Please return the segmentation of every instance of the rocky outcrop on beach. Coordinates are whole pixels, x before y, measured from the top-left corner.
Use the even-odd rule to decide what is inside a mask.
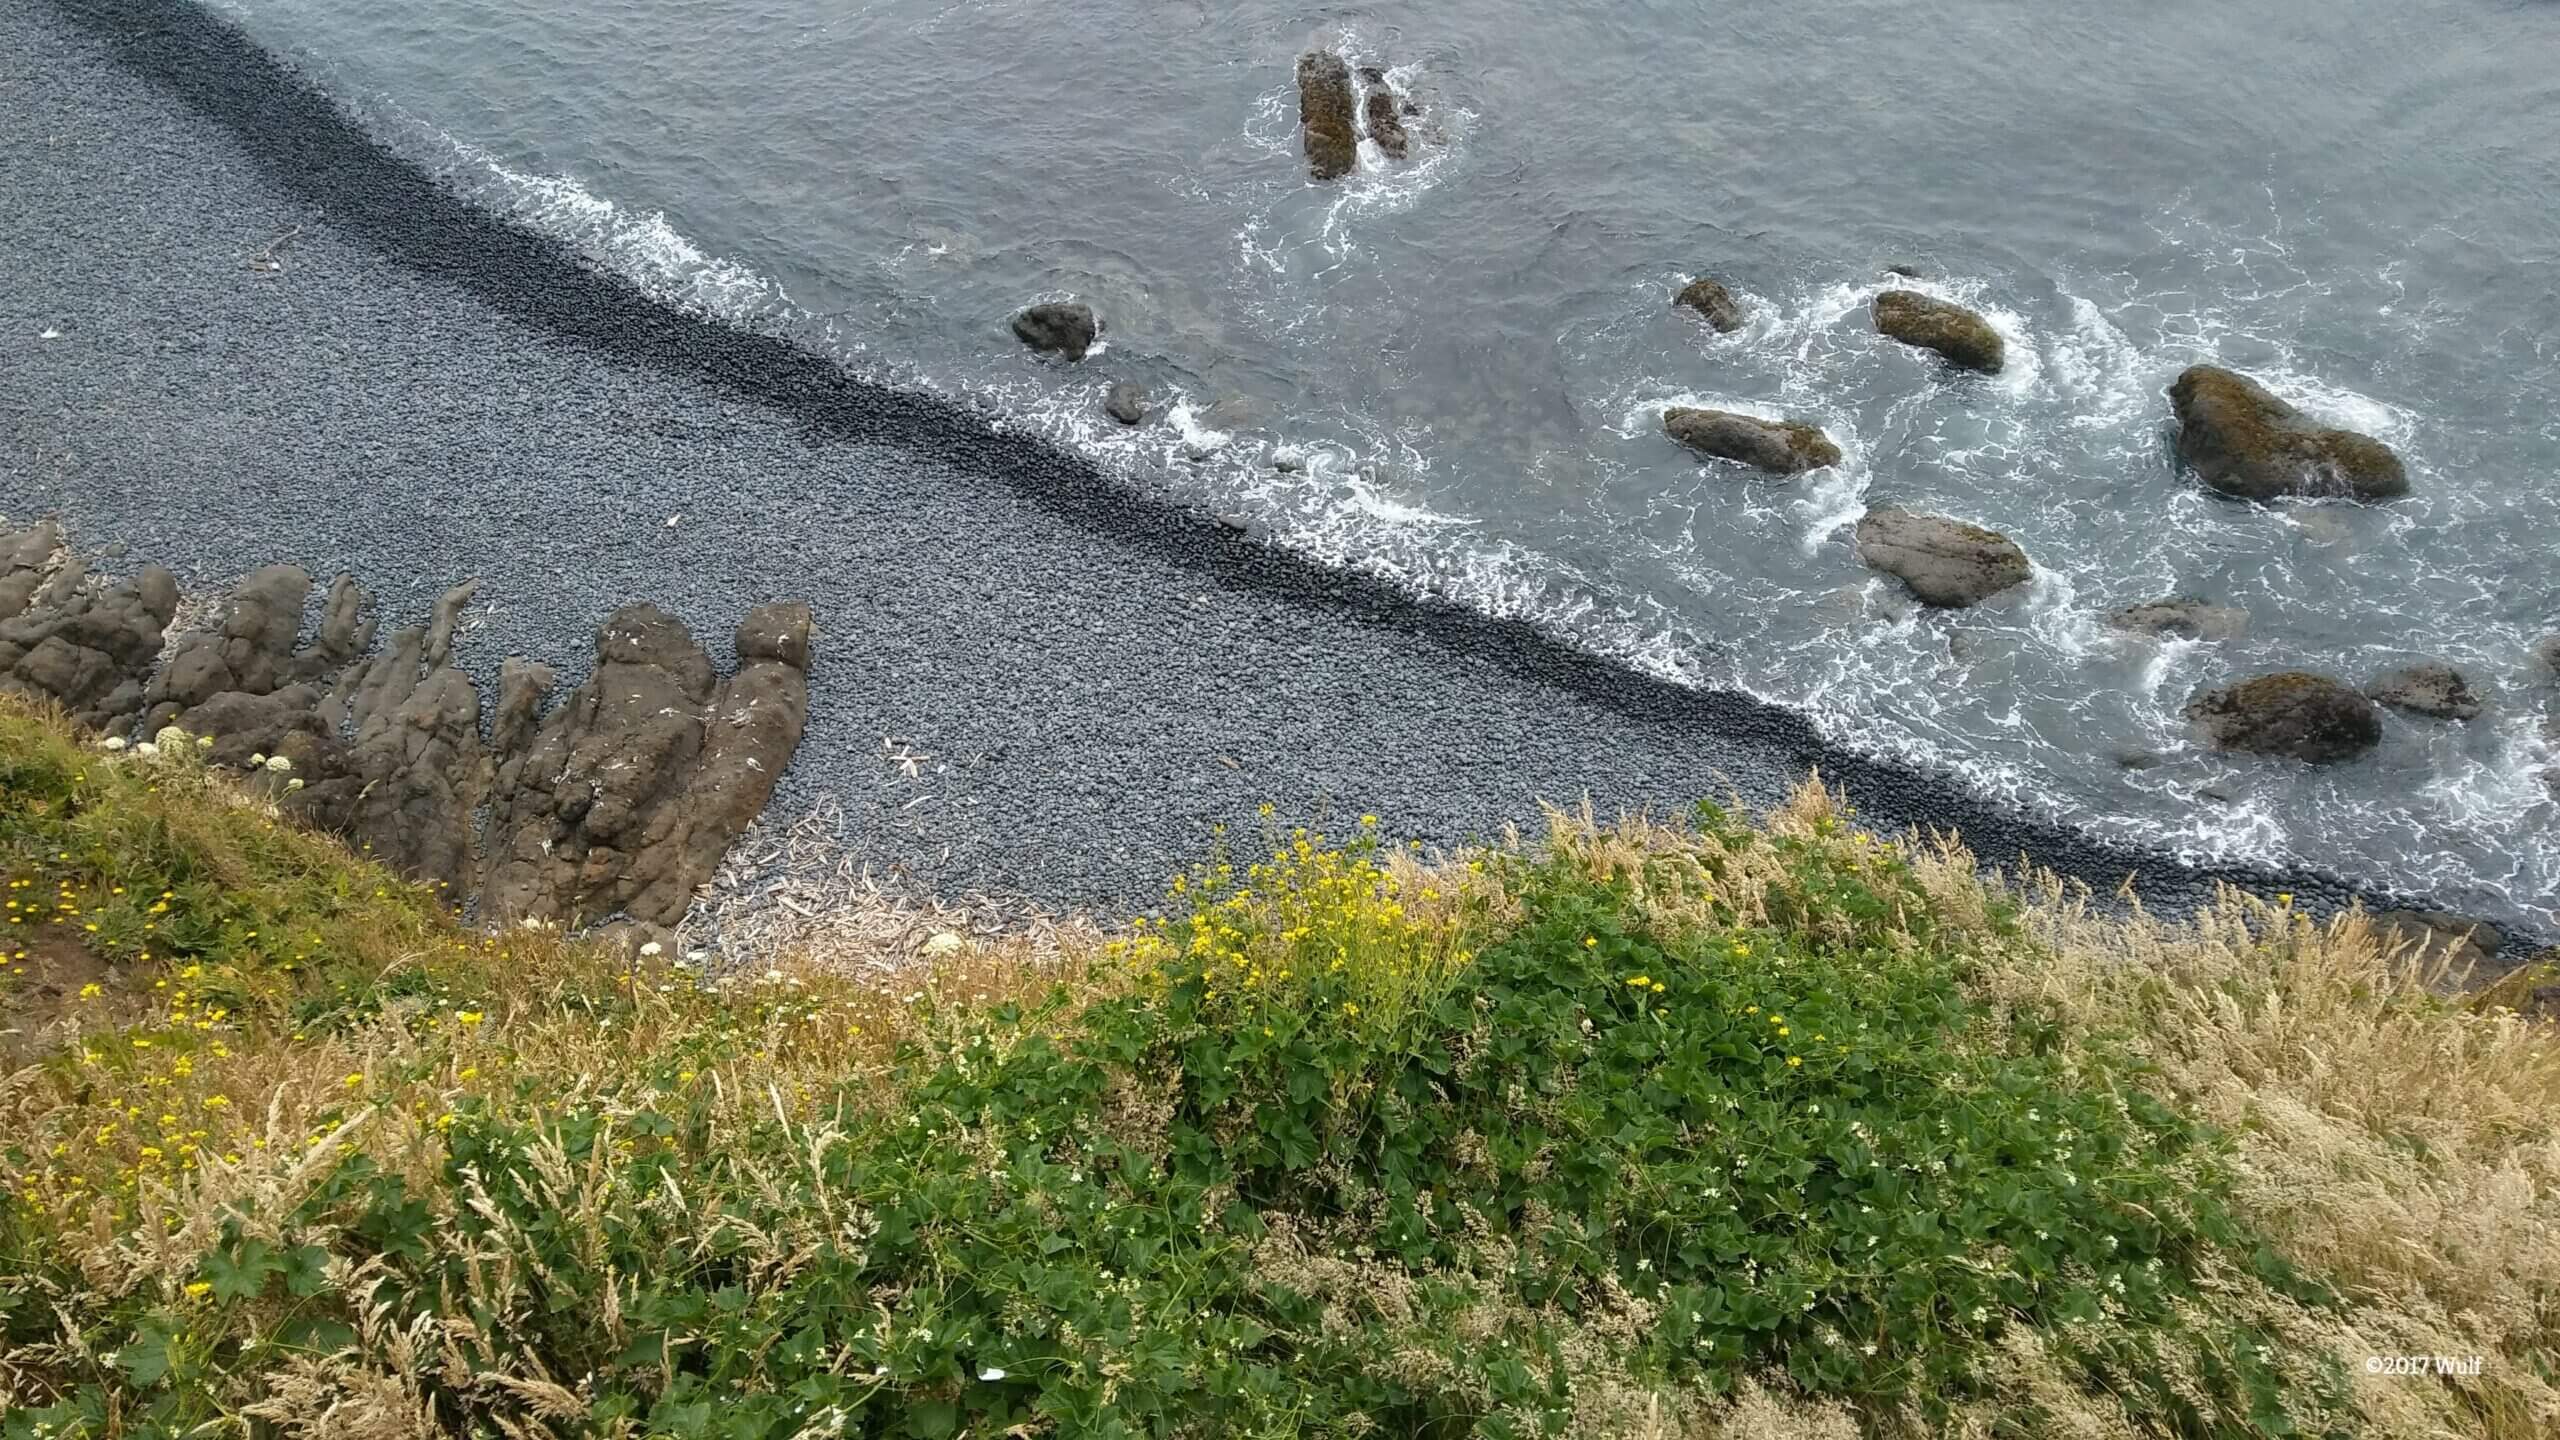
[[[485,734],[480,686],[452,662],[453,643],[476,588],[467,582],[446,592],[423,620],[398,630],[376,651],[374,603],[350,576],[332,582],[310,641],[298,643],[313,580],[300,566],[269,565],[238,583],[207,628],[178,638],[154,670],[179,599],[174,577],[154,566],[133,581],[102,582],[62,555],[58,533],[49,524],[0,539],[0,652],[0,687],[62,704],[91,727],[119,737],[139,723],[146,742],[173,725],[203,741],[206,762],[247,772],[286,815],[339,835],[399,873],[479,897],[483,917],[581,923],[620,913],[653,924],[675,924],[730,844],[762,809],[805,728],[813,617],[798,601],[758,607],[737,629],[738,672],[723,680],[681,623],[644,604],[618,610],[598,631],[596,670],[562,705],[543,709],[555,680],[548,668],[513,657],[503,664]]]
[[[1327,50],[1313,50],[1300,55],[1296,69],[1304,150],[1312,176],[1319,180],[1333,180],[1354,170],[1357,161],[1356,100],[1350,68],[1341,55]]]
[[[133,577],[111,581],[90,575],[81,561],[62,556],[59,531],[47,524],[0,539],[0,689],[57,702],[81,724],[101,730],[129,725],[143,708],[145,681],[163,646],[165,629],[176,615],[180,594],[171,572],[153,565]]]
[[[761,812],[805,724],[812,622],[807,606],[792,602],[757,608],[736,630],[739,671],[723,683],[684,625],[649,605],[626,606],[598,628],[595,672],[499,770],[481,907],[494,916],[626,913],[643,921],[674,924],[735,836]]]
[[[2483,703],[2466,676],[2446,662],[2428,661],[2393,669],[2375,678],[2365,691],[2370,698],[2385,705],[2437,718],[2468,721],[2482,714]]]
[[[2480,978],[2499,970],[2498,958],[2506,943],[2500,929],[2485,922],[2441,911],[2396,909],[2368,913],[2367,923],[2387,947],[2407,950],[2417,957],[2446,959],[2455,970]]]
[[[2114,628],[2138,634],[2215,641],[2235,639],[2245,632],[2249,618],[2246,609],[2216,604],[2193,596],[2177,595],[2120,609],[2109,615],[2107,623]]]
[[[1147,395],[1144,386],[1132,381],[1121,381],[1112,385],[1106,393],[1102,407],[1109,418],[1124,426],[1137,426],[1146,419]]]
[[[1790,475],[1839,463],[1842,453],[1819,427],[1797,421],[1772,421],[1734,412],[1674,406],[1664,412],[1664,428],[1671,438],[1703,456],[1739,462],[1773,474]]]
[[[2372,701],[2336,679],[2304,671],[2282,671],[2204,690],[2190,700],[2184,714],[2210,745],[2219,750],[2269,755],[2325,764],[2356,758],[2380,743],[2380,714]]]
[[[2401,460],[2385,443],[2355,432],[2322,426],[2245,375],[2215,366],[2197,365],[2180,374],[2170,390],[2178,425],[2178,454],[2210,489],[2239,498],[2262,501],[2288,496],[2340,497],[2373,502],[2405,495],[2410,487]]]
[[[1987,373],[1998,373],[2005,365],[2005,341],[1983,317],[1970,309],[1911,290],[1898,289],[1881,292],[1873,303],[1873,319],[1879,332],[1904,343],[1932,351],[1956,367]]]
[[[2033,570],[2024,552],[2009,537],[1993,530],[1948,518],[1886,506],[1870,510],[1857,525],[1855,535],[1859,556],[1866,564],[1901,579],[1915,597],[1927,605],[1952,608],[1970,606],[2028,580]]]
[[[1015,315],[1011,323],[1014,333],[1021,341],[1035,350],[1058,354],[1068,361],[1082,361],[1097,338],[1100,327],[1090,306],[1075,302],[1044,302],[1030,306]]]
[[[1714,279],[1701,277],[1690,282],[1675,296],[1675,305],[1694,310],[1719,332],[1729,333],[1741,328],[1744,323],[1743,312],[1727,287]]]

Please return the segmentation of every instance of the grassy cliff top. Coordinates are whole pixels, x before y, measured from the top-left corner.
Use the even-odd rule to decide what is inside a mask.
[[[488,935],[202,768],[190,743],[106,753],[25,709],[0,717],[0,1436],[1302,1436],[2548,1435],[2560,1421],[2560,1043],[2489,1000],[2453,1005],[2354,917],[2316,924],[2279,899],[2232,898],[2186,925],[2099,918],[2049,883],[1992,889],[1953,844],[1882,841],[1818,785],[1757,820],[1705,806],[1675,825],[1558,815],[1548,836],[1428,866],[1362,821],[1333,836],[1270,829],[1173,879],[1160,920],[948,947],[883,988],[865,957],[820,946],[779,969],[723,978],[530,929]],[[2392,1374],[2398,1356],[2479,1358],[2478,1373]]]

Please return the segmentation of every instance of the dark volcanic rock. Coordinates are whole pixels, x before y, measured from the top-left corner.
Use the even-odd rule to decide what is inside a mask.
[[[2146,634],[2218,641],[2236,638],[2245,631],[2249,616],[2242,608],[2218,605],[2193,596],[2174,596],[2117,610],[2107,618],[2113,628]]]
[[[1146,390],[1136,382],[1122,381],[1111,386],[1103,402],[1103,409],[1110,418],[1125,426],[1137,426],[1146,419]]]
[[[2376,746],[2382,734],[2379,713],[2372,701],[2336,680],[2309,672],[2287,671],[2264,675],[2198,693],[2186,707],[2186,716],[2216,749],[2289,757],[2313,763],[2330,763],[2353,758]]]
[[[1069,361],[1081,361],[1097,338],[1098,326],[1093,311],[1084,304],[1072,302],[1045,302],[1033,305],[1018,313],[1011,322],[1014,333],[1026,344],[1035,349],[1062,355]]]
[[[716,682],[709,659],[680,623],[648,605],[626,606],[598,631],[598,668],[541,727],[526,749],[501,768],[482,906],[491,916],[542,915],[577,921],[624,911],[645,922],[675,924],[730,843],[760,811],[805,725],[811,622],[806,605],[788,603],[758,608],[738,628],[739,673],[725,684]]]
[[[1990,529],[1950,519],[1888,506],[1870,510],[1855,529],[1859,557],[1867,564],[1900,578],[1923,603],[1942,607],[1965,607],[2029,580],[2033,570],[2023,551],[2008,537]]]
[[[287,681],[292,671],[295,645],[312,582],[308,573],[296,565],[271,565],[251,574],[234,590],[218,627],[183,638],[146,689],[145,733],[155,732],[180,712],[230,691],[263,696]]]
[[[2368,502],[2405,495],[2409,487],[2402,461],[2382,442],[2348,430],[2322,427],[2248,377],[2216,366],[2198,365],[2183,372],[2169,391],[2179,425],[2178,452],[2209,488],[2231,496],[2262,501],[2285,496],[2346,497]]]
[[[2387,946],[2406,946],[2427,956],[2444,955],[2457,969],[2477,972],[2495,969],[2497,957],[2506,942],[2501,932],[2491,924],[2446,912],[2426,910],[2388,910],[2371,913],[2367,920]]]
[[[1910,290],[1889,290],[1878,294],[1872,307],[1877,330],[1907,344],[1933,351],[1958,367],[1996,374],[2005,364],[2005,341],[1989,323],[1969,309]]]
[[[1350,70],[1340,55],[1322,50],[1305,52],[1298,60],[1296,69],[1305,152],[1311,174],[1318,180],[1330,180],[1348,173],[1356,166],[1357,142],[1354,120],[1355,98]]]
[[[1774,474],[1790,475],[1838,463],[1841,450],[1817,426],[1793,421],[1772,421],[1721,410],[1674,407],[1664,413],[1664,429],[1676,441],[1705,456],[1740,462]]]
[[[1392,91],[1380,83],[1367,92],[1364,103],[1364,112],[1368,133],[1386,155],[1399,160],[1408,157],[1410,146],[1409,135],[1403,123],[1397,98]]]
[[[2377,677],[2365,691],[2375,701],[2433,717],[2468,721],[2479,716],[2483,704],[2465,676],[2448,664],[2431,661],[2398,668]]]
[[[111,582],[91,577],[77,560],[66,562],[38,585],[27,587],[24,558],[40,545],[49,556],[59,535],[45,526],[0,543],[0,580],[6,580],[17,611],[0,621],[0,689],[58,703],[82,725],[113,734],[129,729],[142,712],[145,681],[162,647],[165,628],[177,612],[178,590],[173,574],[158,566],[147,567],[136,576]]]
[[[1675,297],[1675,304],[1693,309],[1703,316],[1717,331],[1729,333],[1742,328],[1744,318],[1740,307],[1723,284],[1707,277],[1690,281]]]
[[[2542,680],[2560,681],[2560,634],[2554,634],[2543,639],[2534,646],[2533,655]]]
[[[0,621],[10,620],[24,611],[51,572],[62,539],[57,525],[48,519],[15,534],[0,535]]]

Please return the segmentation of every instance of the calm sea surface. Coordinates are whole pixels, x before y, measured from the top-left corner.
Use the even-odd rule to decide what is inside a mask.
[[[2535,0],[1806,0],[1781,6],[1483,0],[1373,8],[1154,0],[410,0],[252,0],[226,7],[427,163],[679,302],[796,333],[878,377],[941,389],[1089,452],[1137,485],[1267,521],[1290,544],[1491,610],[1534,616],[1629,663],[1803,708],[1843,743],[1967,774],[1980,787],[2113,835],[2202,854],[2304,858],[2355,877],[2547,912],[2560,902],[2560,817],[2529,644],[2560,621],[2560,6]],[[2384,437],[2409,461],[2416,493],[2393,506],[2227,504],[2201,493],[2171,462],[2164,386],[2204,358],[2246,369],[2318,416]],[[2195,687],[2236,673],[2305,665],[2355,680],[2421,656],[2455,661],[2490,698],[2468,726],[2393,715],[2376,755],[2320,772],[2198,752],[2176,714]],[[1917,613],[1854,557],[1847,527],[1886,500],[2004,529],[2038,564],[2028,589],[1964,614]],[[1312,182],[1297,152],[1293,57],[1320,42],[1376,67],[1417,110],[1409,161],[1365,150],[1353,177]],[[1836,469],[1785,482],[1700,466],[1659,433],[1672,402],[1816,419],[1848,452]],[[1895,263],[1990,316],[2009,340],[2007,373],[1960,382],[1871,331],[1866,307]],[[2109,610],[2180,591],[2246,607],[2253,623],[2238,643],[2162,645],[2109,631]],[[1103,313],[1107,347],[1074,369],[1030,358],[1004,328],[1026,300],[1075,295]],[[1721,337],[1667,301],[1695,274],[1728,282],[1751,320]],[[1127,377],[1149,385],[1161,418],[1131,433],[1099,416],[1102,388]]]

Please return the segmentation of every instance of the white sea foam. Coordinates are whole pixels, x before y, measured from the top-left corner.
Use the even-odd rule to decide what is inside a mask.
[[[1002,372],[951,379],[864,362],[865,379],[937,388],[988,408],[1000,429],[1043,436],[1089,455],[1110,474],[1177,500],[1255,515],[1288,548],[1493,615],[1532,621],[1638,671],[1684,684],[1720,684],[1805,713],[1829,740],[1885,759],[1953,773],[1986,795],[2197,860],[2334,860],[2340,827],[2405,839],[2406,882],[2548,894],[2560,873],[2553,800],[2539,773],[2560,758],[2525,718],[2504,725],[2497,745],[2448,751],[2413,793],[2366,798],[2344,781],[2290,795],[2260,769],[2198,752],[2177,716],[2186,695],[2229,662],[2214,646],[2129,640],[2106,628],[2083,582],[2110,567],[2070,563],[2096,515],[2066,487],[2050,503],[2034,581],[2023,594],[1955,621],[1899,602],[1893,585],[1861,572],[1840,588],[1856,619],[1782,654],[1751,650],[1751,616],[1813,603],[1803,590],[1741,584],[1698,559],[1694,504],[1679,539],[1650,556],[1671,578],[1744,631],[1729,649],[1702,650],[1681,613],[1508,538],[1429,493],[1435,458],[1427,435],[1332,411],[1294,416],[1270,431],[1210,422],[1208,401],[1180,383],[1158,387],[1167,423],[1128,429],[1099,418],[1100,386]],[[2254,288],[2209,307],[2064,296],[2068,316],[2041,330],[1978,279],[1902,282],[1980,309],[2010,344],[2011,369],[1962,406],[1924,388],[1851,411],[1834,399],[1892,353],[1863,317],[1883,282],[1819,284],[1795,295],[1750,295],[1744,332],[1700,343],[1776,364],[1772,387],[1749,395],[1642,377],[1598,401],[1602,434],[1631,446],[1657,439],[1665,406],[1690,403],[1821,424],[1845,450],[1842,463],[1765,494],[1745,491],[1745,513],[1777,519],[1808,565],[1868,506],[1878,444],[1920,442],[1897,465],[1897,486],[1933,467],[1984,493],[2075,462],[2136,463],[2157,446],[2161,390],[2182,365],[2247,348],[2249,370],[2307,412],[2425,454],[2414,412],[2299,364],[2283,337],[2241,322],[2248,296],[2283,295],[2308,284],[2280,242],[2232,245],[2226,262]],[[788,317],[820,329],[851,358],[872,338],[799,313],[773,279],[692,243],[662,214],[627,210],[568,177],[536,175],[449,139],[464,188],[673,304],[746,324]],[[1453,109],[1422,160],[1398,167],[1369,154],[1311,224],[1275,184],[1236,232],[1238,270],[1276,285],[1257,300],[1284,330],[1319,322],[1315,296],[1291,293],[1317,269],[1355,260],[1364,218],[1418,202],[1458,153],[1472,115]],[[2178,763],[2127,774],[2122,784],[2176,803],[2091,810],[2060,777],[2050,743],[1983,749],[1986,732],[2017,736],[2028,724],[2024,693],[2004,688],[2024,661],[2065,677],[2135,644],[2151,646],[2124,681],[2122,724]],[[1295,152],[1286,90],[1262,97],[1245,129],[1252,143]],[[2504,872],[2429,841],[2430,828],[2509,837]],[[2151,529],[2231,528],[2210,501],[2178,494]],[[2117,317],[2129,302],[2158,312],[2157,341],[2137,345]],[[1603,353],[1640,323],[1631,317],[1584,333]],[[931,263],[944,244],[929,239],[899,263]]]

